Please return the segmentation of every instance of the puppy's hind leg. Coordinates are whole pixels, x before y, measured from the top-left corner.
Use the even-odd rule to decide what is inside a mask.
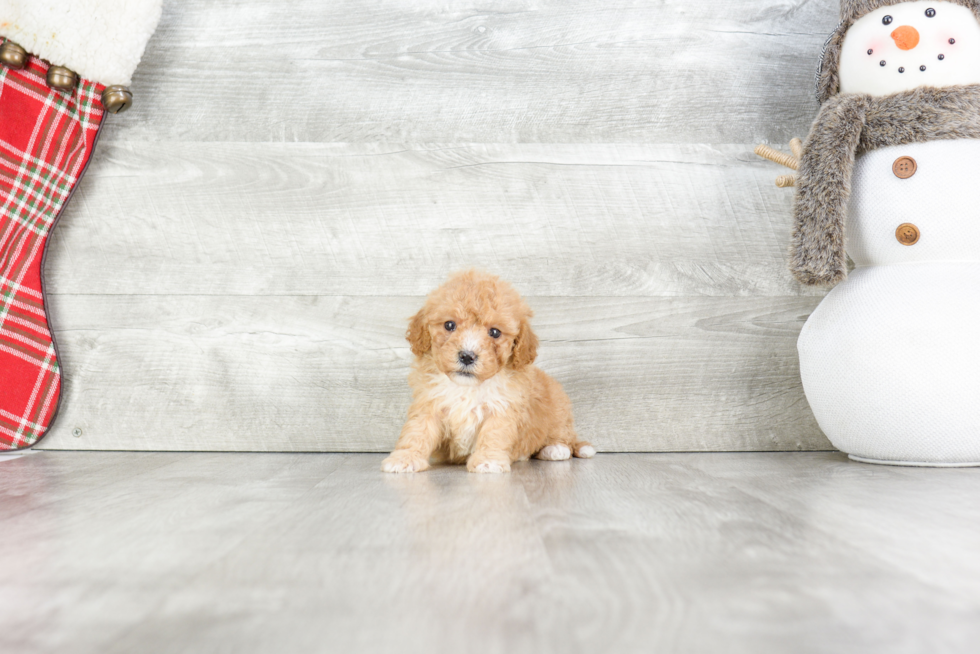
[[[579,440],[570,419],[567,424],[560,428],[554,436],[549,439],[552,443],[544,447],[535,455],[537,459],[556,461],[567,460],[573,456],[581,458],[590,458],[595,455],[595,450],[589,443]]]
[[[591,444],[586,441],[579,440],[578,436],[570,418],[566,426],[564,441],[570,444],[571,451],[576,458],[591,458],[596,454],[596,450]]]
[[[570,458],[572,453],[570,447],[563,443],[556,443],[546,446],[536,453],[535,457],[542,460],[557,461],[566,460]]]
[[[578,458],[591,458],[596,454],[596,450],[590,443],[583,441],[577,441],[571,446],[561,443],[549,445],[541,449],[535,456],[539,459],[556,461],[569,459],[573,455]]]

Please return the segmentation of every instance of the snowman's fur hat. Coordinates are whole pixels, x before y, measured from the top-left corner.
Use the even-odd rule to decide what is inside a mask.
[[[854,163],[856,154],[890,146],[949,139],[980,139],[980,84],[942,88],[925,87],[881,97],[859,94],[838,94],[824,103],[804,144],[796,186],[795,225],[790,256],[790,270],[801,283],[809,285],[837,284],[847,276],[844,229]]]
[[[839,67],[842,44],[846,33],[853,23],[866,14],[881,7],[900,4],[908,0],[841,0],[840,11],[840,23],[825,44],[817,74],[816,85],[817,100],[822,104],[839,91]],[[964,6],[972,10],[980,21],[980,0],[943,0]]]

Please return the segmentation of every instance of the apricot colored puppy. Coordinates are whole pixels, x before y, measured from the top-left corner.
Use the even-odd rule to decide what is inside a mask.
[[[406,337],[416,358],[408,381],[413,390],[413,402],[395,449],[382,465],[384,472],[418,472],[427,469],[431,461],[465,463],[469,472],[498,473],[510,471],[511,462],[529,459],[564,460],[573,455],[587,459],[596,453],[591,444],[578,440],[574,427],[571,403],[559,383],[534,366],[538,341],[528,322],[533,313],[511,285],[490,274],[471,270],[455,274],[442,286],[430,294],[423,308],[412,318]]]

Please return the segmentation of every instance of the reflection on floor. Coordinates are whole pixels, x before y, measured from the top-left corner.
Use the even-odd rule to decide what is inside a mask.
[[[828,453],[600,455],[590,461],[520,463],[509,476],[474,476],[455,466],[410,476],[380,474],[381,455],[262,454],[74,453],[48,451],[5,462],[0,468],[1,651],[6,652],[447,652],[975,652],[980,633],[980,469],[938,470],[868,466]]]

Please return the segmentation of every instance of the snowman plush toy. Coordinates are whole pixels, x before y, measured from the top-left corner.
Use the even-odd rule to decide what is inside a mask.
[[[903,465],[952,466],[980,465],[980,0],[921,1],[879,0],[841,0],[841,23],[826,44],[816,84],[821,108],[799,156],[791,269],[798,280],[807,285],[835,285],[805,324],[798,342],[803,388],[820,426],[834,445],[858,461]],[[855,266],[848,273],[848,255]]]

